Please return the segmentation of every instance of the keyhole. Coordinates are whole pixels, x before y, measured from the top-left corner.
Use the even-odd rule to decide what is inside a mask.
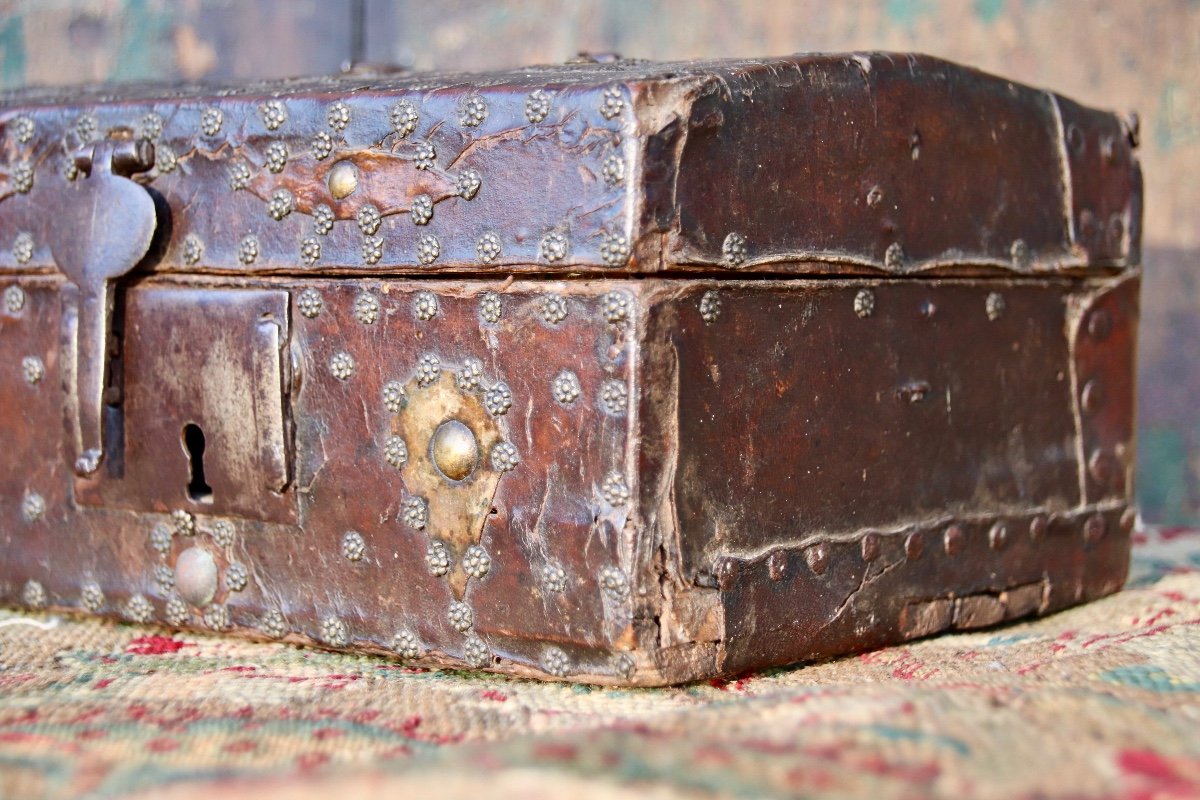
[[[182,435],[184,448],[189,460],[189,480],[186,487],[187,495],[192,502],[201,503],[211,503],[213,499],[213,493],[205,478],[203,457],[205,448],[205,436],[203,431],[197,424],[189,423],[183,427]]]

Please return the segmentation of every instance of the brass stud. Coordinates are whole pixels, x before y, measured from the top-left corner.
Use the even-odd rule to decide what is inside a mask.
[[[469,427],[457,420],[447,420],[440,425],[431,439],[430,450],[433,462],[442,475],[453,482],[462,481],[471,475],[477,467],[479,459],[479,449],[477,439]]]
[[[869,562],[873,561],[879,557],[881,549],[880,539],[878,535],[873,533],[868,533],[861,539],[861,556],[864,561]]]
[[[963,545],[964,533],[961,525],[953,524],[946,529],[943,536],[943,545],[946,554],[950,556],[957,555],[961,550]]]
[[[1103,515],[1099,513],[1095,513],[1088,517],[1083,526],[1083,534],[1085,541],[1090,543],[1098,541],[1103,537],[1106,531],[1107,527],[1106,521]]]
[[[330,170],[328,176],[328,185],[330,193],[335,199],[340,200],[351,195],[358,187],[358,171],[356,166],[348,161],[339,161]]]
[[[218,567],[213,555],[207,550],[198,546],[192,546],[181,552],[176,561],[175,573],[178,590],[181,596],[194,606],[203,607],[211,603],[216,593],[218,584]]]
[[[787,574],[788,560],[787,554],[781,550],[776,550],[768,559],[767,565],[769,578],[773,581],[777,582],[785,578]]]
[[[1008,527],[1002,522],[996,522],[989,531],[989,543],[992,549],[996,551],[1001,551],[1007,546],[1010,537]]]
[[[828,567],[831,554],[829,545],[825,543],[821,543],[805,549],[805,559],[808,566],[814,575],[820,576],[824,574]]]
[[[1031,520],[1029,526],[1029,532],[1030,538],[1034,541],[1040,541],[1047,534],[1049,527],[1048,519],[1044,516],[1038,515]]]

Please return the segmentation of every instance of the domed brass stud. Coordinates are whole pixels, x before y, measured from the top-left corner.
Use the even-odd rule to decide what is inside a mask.
[[[358,188],[358,169],[351,161],[340,161],[331,168],[328,175],[328,185],[331,195],[336,199],[340,200],[350,195]]]
[[[185,550],[178,556],[175,567],[176,586],[181,596],[195,607],[206,607],[213,599],[217,590],[218,576],[218,567],[212,554],[204,548],[194,546]]]
[[[477,467],[479,459],[479,447],[475,436],[469,427],[457,420],[448,420],[440,425],[432,437],[430,448],[432,461],[442,475],[452,481],[461,481],[470,476]]]

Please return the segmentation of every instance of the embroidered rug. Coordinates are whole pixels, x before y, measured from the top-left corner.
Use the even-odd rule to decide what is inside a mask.
[[[1129,587],[1118,595],[1041,620],[970,634],[947,636],[843,659],[672,689],[612,690],[463,673],[414,670],[386,661],[95,621],[0,611],[0,797],[303,798],[399,796],[624,798],[765,797],[1183,798],[1200,796],[1200,531],[1173,529],[1139,533]]]

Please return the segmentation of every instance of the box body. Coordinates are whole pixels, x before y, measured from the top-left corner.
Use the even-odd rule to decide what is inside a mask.
[[[1128,568],[1141,187],[1128,123],[1057,97],[922,57],[862,55],[687,65],[586,64],[486,76],[345,77],[325,82],[107,97],[11,95],[3,112],[9,185],[0,202],[3,379],[0,424],[8,449],[0,464],[0,594],[7,602],[398,656],[414,663],[619,684],[668,684],[835,654],[1052,611],[1117,590]],[[122,269],[113,247],[77,254],[63,239],[95,240],[136,214],[81,215],[84,198],[107,197],[100,142],[152,142],[154,163],[132,177],[155,201],[145,252]],[[106,308],[103,338],[88,337],[94,307]],[[100,458],[85,459],[92,417]],[[83,389],[99,363],[97,403]]]

